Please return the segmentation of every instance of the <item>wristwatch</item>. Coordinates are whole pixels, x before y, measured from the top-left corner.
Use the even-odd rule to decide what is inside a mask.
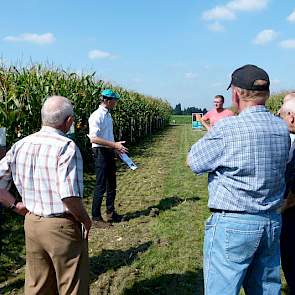
[[[17,199],[15,199],[15,202],[10,205],[9,208],[9,209],[14,210],[16,207],[17,202],[18,203]]]

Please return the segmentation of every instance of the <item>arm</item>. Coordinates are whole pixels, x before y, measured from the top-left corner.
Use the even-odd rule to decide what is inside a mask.
[[[124,153],[128,152],[128,149],[123,145],[125,142],[126,141],[122,141],[114,142],[110,141],[97,136],[93,137],[89,136],[91,143],[94,143],[102,145],[109,148],[114,149],[119,153]]]
[[[74,217],[75,219],[83,225],[86,231],[85,235],[85,239],[87,239],[92,223],[88,214],[83,205],[82,200],[80,197],[70,197],[62,199],[62,200],[64,204],[69,211]]]
[[[198,114],[196,114],[196,119],[201,122],[201,123],[208,131],[210,128],[210,124],[207,123],[208,120],[209,122],[209,120],[206,116],[206,115],[202,117]]]
[[[22,202],[17,202],[15,198],[9,192],[4,189],[0,189],[0,203],[4,205],[5,207],[10,208],[15,212],[18,214],[23,215],[23,216],[28,212]]]
[[[114,142],[103,138],[100,136],[103,124],[103,117],[99,115],[95,115],[94,112],[90,117],[88,121],[89,121],[89,133],[88,137],[90,138],[91,143],[99,144],[100,145],[113,149],[119,153],[124,153],[128,152],[128,149],[122,145],[126,142],[124,141]]]
[[[219,129],[213,126],[203,138],[202,138],[192,146],[187,157],[187,163],[193,172],[199,175],[206,172],[211,172],[217,169],[222,160],[223,150],[224,152],[224,146],[222,134]]]

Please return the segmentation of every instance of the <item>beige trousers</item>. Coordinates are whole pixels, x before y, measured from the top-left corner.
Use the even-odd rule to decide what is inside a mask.
[[[81,225],[73,219],[65,218],[45,218],[28,213],[25,218],[26,258],[25,291],[25,295],[53,295],[57,294],[64,295],[85,295],[89,294],[89,272],[88,241],[82,238]]]

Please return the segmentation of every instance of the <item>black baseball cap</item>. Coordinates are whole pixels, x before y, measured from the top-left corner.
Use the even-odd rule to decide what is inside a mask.
[[[254,65],[252,65],[248,64],[235,70],[232,74],[232,76],[230,84],[227,89],[227,90],[233,85],[239,87],[243,89],[257,91],[269,91],[270,82],[268,74],[262,69]],[[255,85],[255,80],[263,80],[268,82],[262,85]]]

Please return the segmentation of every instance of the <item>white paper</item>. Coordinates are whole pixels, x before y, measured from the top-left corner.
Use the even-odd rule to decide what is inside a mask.
[[[130,159],[126,153],[122,153],[124,154],[120,154],[120,157],[122,160],[130,169],[135,170],[138,168],[131,159],[131,157]]]
[[[4,127],[0,128],[0,146],[6,146],[6,129],[7,128]]]

